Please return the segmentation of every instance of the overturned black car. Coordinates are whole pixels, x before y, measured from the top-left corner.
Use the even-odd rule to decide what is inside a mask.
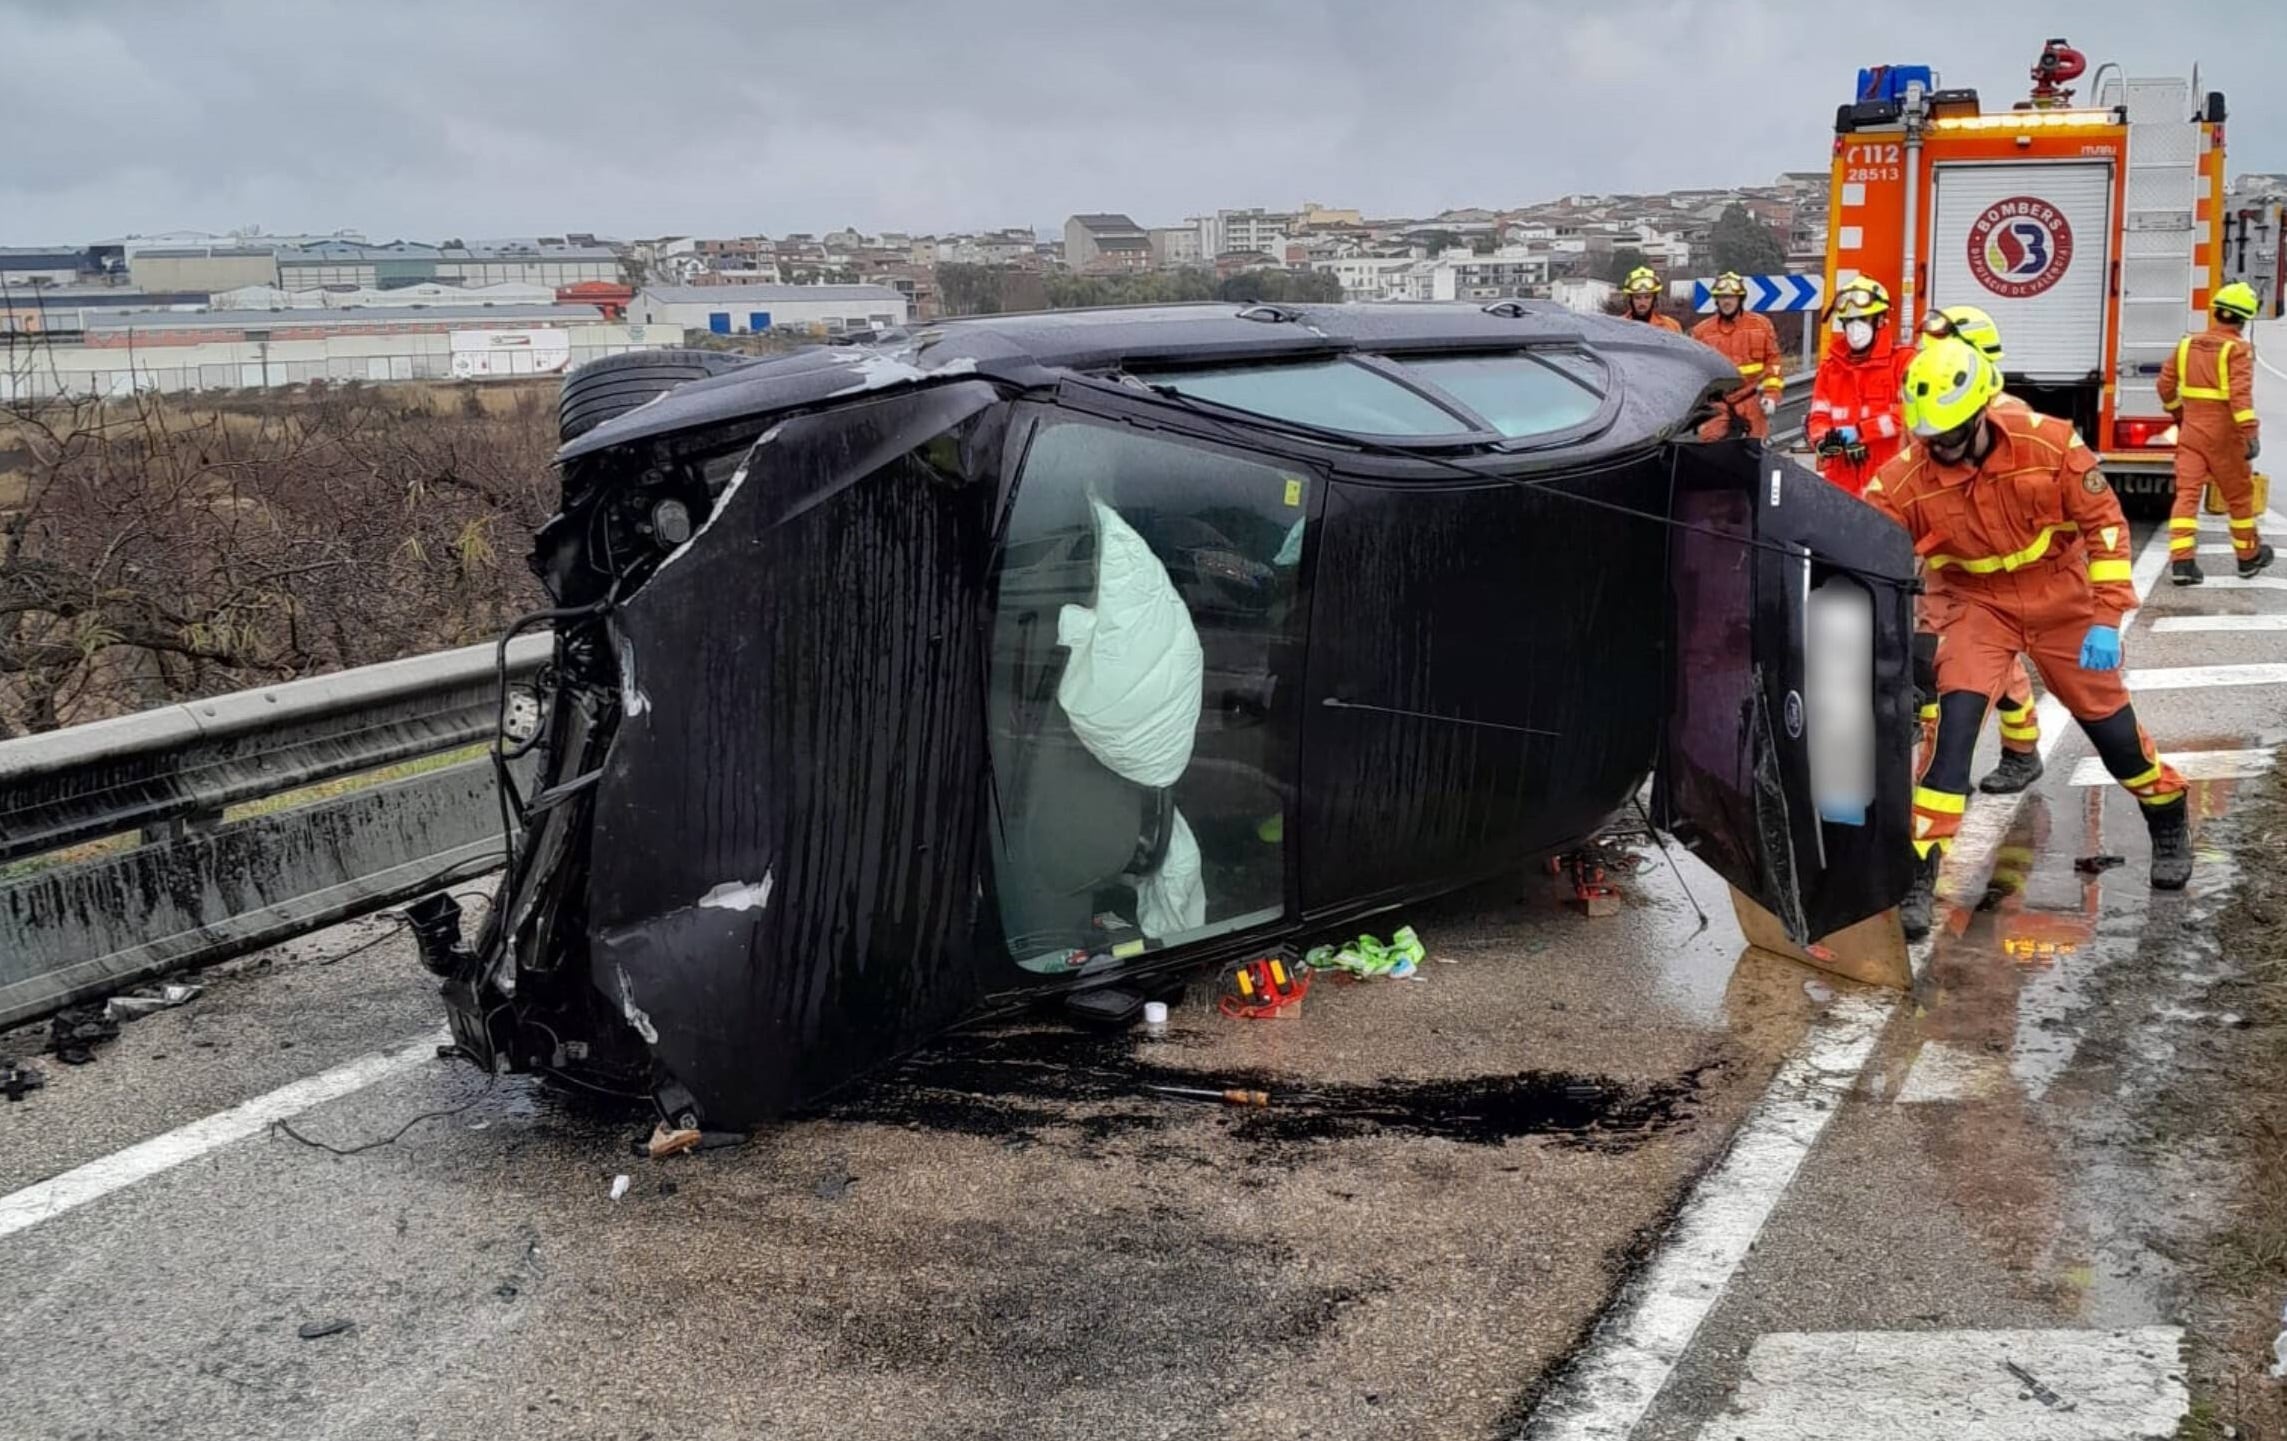
[[[956,1023],[1049,998],[1112,1014],[1170,972],[1234,960],[1517,867],[1601,826],[1655,773],[1654,819],[1807,940],[1892,906],[1908,883],[1911,551],[1894,525],[1751,441],[1697,442],[1693,425],[1737,378],[1713,352],[1657,331],[1526,302],[1485,306],[1178,307],[953,321],[877,348],[820,348],[755,362],[690,351],[611,357],[566,380],[561,510],[536,537],[555,640],[534,723],[507,751],[509,872],[473,946],[427,917],[458,1048],[480,1063],[652,1101],[682,1122],[738,1127],[807,1101]],[[1813,644],[1820,599],[1847,594],[1863,623],[1838,647]],[[1853,731],[1818,703],[1820,670],[1865,720]]]

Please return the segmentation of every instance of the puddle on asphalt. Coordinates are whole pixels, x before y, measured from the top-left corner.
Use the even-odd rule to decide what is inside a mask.
[[[1186,1047],[1180,1035],[1157,1041],[1053,1027],[1026,1027],[961,1035],[805,1114],[842,1121],[949,1131],[1022,1143],[1064,1133],[1088,1141],[1220,1122],[1234,1139],[1269,1149],[1379,1135],[1419,1136],[1485,1146],[1536,1136],[1570,1147],[1625,1152],[1689,1117],[1705,1070],[1647,1085],[1543,1070],[1436,1080],[1310,1081],[1249,1069],[1205,1072],[1171,1063]],[[1232,1106],[1218,1100],[1157,1095],[1153,1087],[1266,1091],[1267,1107]]]
[[[2029,1167],[2016,1184],[2037,1193],[2055,1186],[2041,1267],[2074,1296],[2074,1311],[2092,1324],[2125,1325],[2168,1319],[2175,1265],[2149,1245],[2151,1217],[2186,1215],[2200,1204],[2185,1172],[2192,1160],[2155,1141],[2149,1110],[2164,1096],[2185,1047],[2204,1031],[2231,1022],[2202,999],[2230,970],[2214,939],[2214,923],[2237,875],[2227,814],[2243,781],[2194,782],[2198,864],[2192,886],[2182,894],[2154,893],[2145,876],[2149,850],[2135,811],[2108,787],[2078,787],[2059,798],[2031,795],[1997,849],[1994,881],[1976,905],[1950,907],[1919,996],[1923,1007],[1915,1067],[1933,1066],[1925,1080],[1942,1092],[1944,1063],[1967,1057],[1982,1079],[1940,1098],[1968,1102],[1967,1109],[1931,1119],[1987,1138],[1961,1151],[1980,1172],[1962,1182],[2007,1190],[2012,1169]],[[2092,875],[2075,870],[2076,857],[2119,854],[2124,864]]]

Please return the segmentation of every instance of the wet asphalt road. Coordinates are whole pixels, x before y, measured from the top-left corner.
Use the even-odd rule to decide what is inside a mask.
[[[0,1239],[0,1353],[16,1387],[0,1429],[12,1437],[946,1437],[1495,1435],[1596,1314],[1617,1275],[1732,1130],[1815,1008],[1795,970],[1741,953],[1728,915],[1702,936],[1671,878],[1640,880],[1625,915],[1591,921],[1569,910],[1557,882],[1538,875],[1410,915],[1434,956],[1419,982],[1317,988],[1296,1021],[1239,1023],[1186,1003],[1165,1041],[1088,1039],[1054,1024],[960,1039],[835,1109],[772,1129],[745,1147],[652,1163],[628,1154],[643,1119],[424,1060],[295,1119],[303,1134],[344,1146],[387,1135],[422,1112],[466,1106],[346,1159],[262,1131]],[[437,1026],[432,990],[399,937],[328,963],[387,926],[371,921],[232,968],[191,1006],[132,1023],[92,1066],[49,1066],[49,1088],[0,1111],[0,1192],[8,1192]],[[1247,1073],[1329,1098],[1253,1116],[1137,1095],[1141,1083]],[[297,1328],[338,1319],[351,1329],[306,1341]],[[1696,893],[1720,905],[1721,889],[1693,866]]]

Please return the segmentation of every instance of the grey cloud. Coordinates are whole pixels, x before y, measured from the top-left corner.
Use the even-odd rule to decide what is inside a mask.
[[[1602,4],[1425,0],[1013,4],[614,3],[62,4],[0,0],[11,85],[0,91],[0,131],[13,139],[0,179],[0,242],[41,243],[173,228],[361,229],[378,238],[512,235],[586,229],[622,234],[883,228],[932,229],[1052,222],[1075,210],[1122,209],[1151,224],[1222,205],[1350,204],[1381,214],[1524,202],[1566,192],[1766,181],[1780,170],[1823,166],[1833,111],[1862,63],[1922,59],[1993,96],[2017,94],[2042,39],[2060,27],[2095,58],[2160,72],[2204,62],[2204,82],[2233,96],[2233,169],[2287,169],[2287,107],[2269,71],[2287,48],[2287,5],[2248,0],[2176,8],[2108,0],[2070,6],[1986,3],[1933,19],[1922,9],[1848,18],[1805,0],[1756,5],[1674,0]]]

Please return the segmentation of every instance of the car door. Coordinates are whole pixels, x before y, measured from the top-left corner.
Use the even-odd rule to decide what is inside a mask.
[[[1671,447],[1669,697],[1654,792],[1657,819],[1722,877],[1777,916],[1797,942],[1812,941],[1891,907],[1907,890],[1913,861],[1909,835],[1915,717],[1911,673],[1913,556],[1904,530],[1808,470],[1743,440]],[[1824,618],[1840,612],[1863,617],[1860,626],[1827,631]]]

